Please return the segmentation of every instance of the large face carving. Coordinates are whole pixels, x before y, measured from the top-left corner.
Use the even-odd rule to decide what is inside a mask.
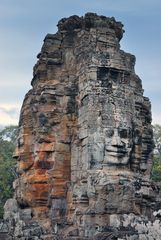
[[[127,165],[130,160],[133,147],[133,132],[134,112],[135,105],[134,98],[134,89],[130,87],[130,74],[116,69],[108,68],[102,67],[104,68],[98,68],[97,75],[98,80],[102,83],[101,87],[105,90],[107,90],[106,97],[104,102],[103,109],[102,113],[103,117],[107,119],[106,124],[103,120],[104,138],[105,147],[104,150],[104,158],[103,165]]]
[[[105,132],[105,154],[104,163],[106,164],[123,165],[128,164],[131,154],[133,142],[132,137],[132,129],[127,127],[118,127],[120,126],[113,128],[108,128]]]

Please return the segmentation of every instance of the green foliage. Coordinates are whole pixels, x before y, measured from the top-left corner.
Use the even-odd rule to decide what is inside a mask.
[[[12,184],[15,178],[15,165],[16,163],[12,156],[14,151],[17,134],[17,126],[9,126],[0,131],[0,218],[2,218],[3,214],[3,206],[5,202],[8,198],[12,197],[13,191],[13,189]]]
[[[154,138],[155,147],[157,152],[157,153],[161,154],[161,125],[157,124],[153,126]]]
[[[153,164],[152,175],[152,179],[157,182],[160,182],[161,184],[161,154],[156,154],[158,155],[154,155]]]
[[[161,125],[156,124],[156,125],[153,126],[154,138],[155,147],[154,154],[153,165],[152,174],[152,178],[153,180],[161,183]]]
[[[17,126],[11,125],[12,126],[8,126],[4,128],[4,129],[0,131],[0,140],[8,140],[8,141],[13,143],[15,145],[16,140],[17,136],[18,128]]]

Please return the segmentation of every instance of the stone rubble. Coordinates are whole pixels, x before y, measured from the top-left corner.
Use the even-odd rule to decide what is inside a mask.
[[[151,105],[149,99],[143,96],[143,90],[141,80],[135,73],[135,56],[121,50],[119,42],[124,32],[122,23],[110,18],[92,13],[88,13],[83,17],[73,16],[62,19],[58,22],[58,32],[54,34],[47,34],[36,64],[33,71],[32,88],[26,95],[22,106],[19,124],[19,133],[16,150],[14,155],[17,159],[17,167],[18,179],[14,182],[15,194],[14,199],[10,199],[6,202],[4,219],[8,221],[12,229],[13,239],[30,240],[55,240],[59,239],[74,240],[100,240],[107,239],[130,240],[161,240],[161,200],[159,196],[160,187],[149,179],[152,165],[153,141],[153,135],[151,121]]]

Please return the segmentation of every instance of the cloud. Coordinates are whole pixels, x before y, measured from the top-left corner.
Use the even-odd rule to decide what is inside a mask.
[[[161,113],[158,113],[158,110],[157,112],[153,112],[152,117],[153,121],[152,122],[153,126],[155,124],[157,124],[161,125]]]
[[[17,125],[18,123],[19,116],[20,112],[20,105],[15,103],[16,104],[0,104],[0,125]]]

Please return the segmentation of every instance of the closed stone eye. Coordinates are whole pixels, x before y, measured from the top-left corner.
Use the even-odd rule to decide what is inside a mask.
[[[128,136],[128,131],[125,129],[123,129],[119,131],[119,134],[121,138],[127,138]]]
[[[108,137],[112,137],[114,134],[114,130],[110,129],[112,130],[107,130],[106,133],[107,138]]]

